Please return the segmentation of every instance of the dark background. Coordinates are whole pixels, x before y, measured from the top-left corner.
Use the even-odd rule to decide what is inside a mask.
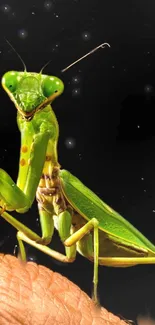
[[[5,41],[6,37],[24,60],[28,71],[39,72],[41,68],[48,60],[52,60],[44,72],[61,78],[65,84],[65,93],[53,103],[53,107],[60,125],[59,152],[59,161],[64,169],[68,169],[104,200],[133,224],[155,244],[155,134],[154,130],[155,84],[155,4],[153,0],[142,1],[106,0],[88,0],[22,1],[11,1],[1,2],[0,13],[0,75],[10,70],[22,70],[22,65],[16,54]],[[99,267],[99,292],[101,303],[111,311],[126,318],[135,320],[137,315],[150,313],[154,318],[155,266],[151,265],[122,269]],[[8,97],[1,88],[0,93],[0,166],[6,170],[15,180],[17,176],[20,144],[20,137],[16,122],[16,110]],[[91,296],[93,270],[93,266],[89,261],[78,255],[74,264],[64,266],[41,253],[29,247],[28,252],[29,258],[49,267],[53,270],[61,273],[77,284]],[[16,243],[16,231],[1,218],[0,223],[0,251],[13,254]],[[62,74],[61,69],[103,42],[109,42],[112,47],[98,51],[69,70]],[[35,204],[29,212],[17,217],[36,231],[40,231],[36,206]],[[58,250],[62,250],[56,233],[51,246]]]

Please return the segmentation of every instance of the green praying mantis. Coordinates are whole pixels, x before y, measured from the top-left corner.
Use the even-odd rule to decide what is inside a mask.
[[[19,247],[20,257],[23,261],[26,261],[26,252],[24,246],[24,242],[60,261],[66,263],[70,263],[75,261],[77,251],[86,258],[94,263],[93,292],[93,300],[98,304],[97,284],[98,286],[98,265],[118,267],[126,267],[138,264],[155,264],[155,246],[145,237],[131,224],[104,202],[78,179],[66,170],[60,169],[58,158],[57,146],[59,134],[59,126],[54,112],[51,105],[54,99],[61,95],[64,90],[64,84],[59,78],[43,74],[42,71],[38,73],[27,72],[25,66],[25,70],[21,72],[15,71],[6,72],[2,78],[2,85],[17,109],[17,121],[21,136],[21,145],[17,183],[2,169],[0,169],[0,196],[1,216],[8,222],[17,229],[17,238]],[[42,237],[34,232],[7,212],[15,210],[20,213],[25,213],[32,205],[36,197],[41,227]],[[61,240],[64,245],[65,254],[61,254],[47,246],[51,241],[55,227],[57,229]],[[62,71],[66,71],[70,67],[99,48],[110,44],[104,43],[88,53]]]

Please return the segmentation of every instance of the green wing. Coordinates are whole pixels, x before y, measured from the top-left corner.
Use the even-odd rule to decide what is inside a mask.
[[[96,218],[99,222],[99,228],[108,234],[114,236],[127,242],[138,246],[147,250],[152,250],[150,251],[155,252],[155,246],[144,236],[133,226],[119,214],[105,203],[95,194],[82,183],[79,179],[74,176],[69,172],[65,170],[60,170],[59,174],[60,176],[61,184],[64,195],[69,203],[73,206],[73,208],[83,216],[86,220],[90,220],[92,218]]]

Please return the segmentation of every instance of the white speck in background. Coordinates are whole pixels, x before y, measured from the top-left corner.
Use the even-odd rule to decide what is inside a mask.
[[[82,34],[82,39],[85,41],[87,41],[91,39],[91,35],[90,32],[86,31],[85,30]]]
[[[68,149],[73,149],[75,147],[76,143],[75,139],[73,138],[68,138],[65,140],[65,144]]]
[[[148,84],[146,86],[145,84],[144,91],[146,94],[152,93],[154,89],[152,85]]]
[[[80,161],[82,158],[82,154],[80,153],[78,154]]]
[[[59,15],[56,13],[54,13],[54,16],[57,18],[59,18]]]
[[[72,77],[72,83],[74,84],[78,84],[80,81],[80,76],[77,75],[77,76]]]
[[[21,39],[25,39],[28,35],[28,32],[24,29],[22,29],[18,31],[18,35]]]
[[[11,11],[11,7],[7,4],[5,4],[1,6],[1,10],[5,13],[9,13]]]
[[[52,9],[53,7],[53,3],[50,1],[45,1],[44,4],[44,8],[48,11]]]
[[[80,94],[81,93],[80,88],[74,88],[72,91],[72,96],[74,97],[78,97]]]
[[[17,256],[16,255],[18,250],[18,245],[16,245],[14,246],[13,255]]]
[[[27,260],[31,262],[37,262],[37,257],[33,255],[29,255],[31,256],[28,256]]]

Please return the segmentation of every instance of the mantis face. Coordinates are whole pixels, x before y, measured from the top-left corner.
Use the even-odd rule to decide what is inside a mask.
[[[35,113],[37,111],[42,109],[53,101],[57,97],[62,93],[64,89],[64,85],[62,81],[58,78],[54,76],[50,76],[36,73],[12,71],[8,71],[10,72],[5,73],[2,79],[2,85],[4,89],[8,94],[10,98],[14,103],[16,107],[23,117],[32,117]]]

